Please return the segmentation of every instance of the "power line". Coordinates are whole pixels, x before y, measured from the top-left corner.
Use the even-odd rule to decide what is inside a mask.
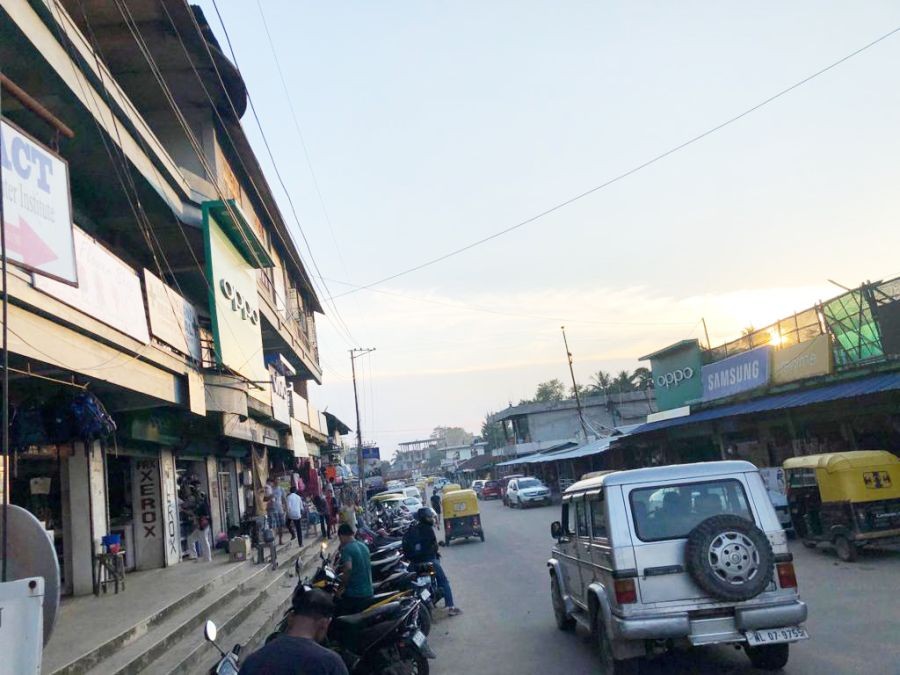
[[[900,26],[894,29],[808,76],[734,116],[695,136],[635,166],[596,186],[567,199],[535,215],[499,231],[441,255],[388,276],[333,296],[336,299],[370,288],[424,269],[519,229],[566,207],[586,197],[617,183],[634,174],[672,155],[729,126],[842,64],[899,32]]]
[[[360,286],[347,282],[328,278],[330,282],[352,287],[357,290],[364,290],[375,293],[421,302],[502,316],[521,317],[547,321],[616,326],[682,326],[690,324],[690,321],[676,322],[638,322],[600,321],[532,314],[528,313],[499,310],[466,303],[452,302],[405,294],[369,286]]]

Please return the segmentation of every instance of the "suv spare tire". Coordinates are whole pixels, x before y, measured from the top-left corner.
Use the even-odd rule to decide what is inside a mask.
[[[699,587],[714,597],[730,601],[738,601],[750,599],[758,595],[769,585],[773,577],[774,556],[767,536],[753,523],[744,518],[732,515],[719,515],[707,519],[698,524],[688,535],[686,551],[686,565],[689,573]]]

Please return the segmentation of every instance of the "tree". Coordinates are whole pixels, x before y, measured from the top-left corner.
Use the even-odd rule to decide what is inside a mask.
[[[488,444],[486,449],[489,451],[495,449],[504,447],[506,444],[506,437],[504,433],[502,422],[489,422],[488,420],[492,413],[488,413],[482,423],[481,432],[482,439]]]
[[[440,447],[445,447],[470,444],[475,436],[460,427],[445,427],[439,426],[434,429],[430,438],[437,440]]]
[[[591,377],[592,381],[590,388],[592,394],[605,394],[609,392],[612,383],[612,379],[608,373],[602,370],[599,370]]]
[[[576,385],[569,388],[568,392],[569,398],[576,398],[576,391],[577,395],[582,397],[589,394],[589,388],[583,385],[575,383]]]
[[[540,383],[537,387],[533,401],[536,402],[542,402],[561,401],[566,399],[566,391],[562,382],[558,379],[554,379]]]
[[[645,390],[653,387],[652,373],[647,367],[638,367],[632,374],[632,380],[640,390]]]
[[[616,376],[611,383],[609,391],[616,393],[623,393],[633,391],[635,387],[632,378],[633,376],[626,370],[621,370]]]

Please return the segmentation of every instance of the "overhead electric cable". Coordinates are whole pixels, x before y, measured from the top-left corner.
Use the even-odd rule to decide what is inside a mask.
[[[900,26],[883,35],[797,82],[780,91],[736,115],[679,144],[617,175],[598,185],[565,200],[535,215],[485,237],[426,261],[385,277],[333,296],[336,299],[370,288],[424,269],[519,229],[614,184],[715,133],[729,126],[860,54],[894,35],[900,31]]]

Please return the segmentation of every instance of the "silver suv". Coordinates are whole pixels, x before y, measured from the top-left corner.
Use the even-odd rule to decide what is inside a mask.
[[[559,629],[569,629],[578,624],[596,639],[606,673],[637,672],[637,658],[667,651],[674,647],[730,643],[744,648],[754,667],[777,671],[787,663],[790,643],[809,637],[803,624],[808,608],[799,598],[796,578],[786,538],[757,469],[746,461],[722,461],[590,474],[564,491],[561,519],[550,526],[556,542],[548,562],[553,610]]]

